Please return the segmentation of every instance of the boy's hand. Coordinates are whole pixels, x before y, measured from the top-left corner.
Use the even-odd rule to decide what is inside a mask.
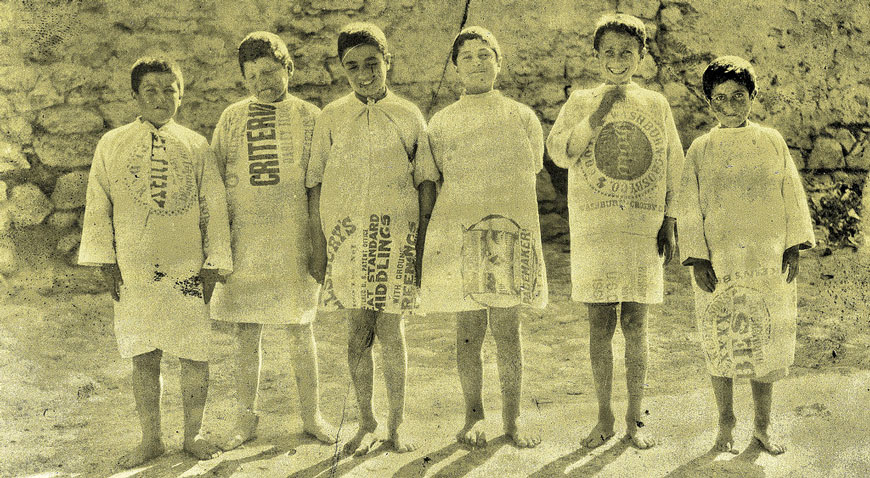
[[[590,115],[589,120],[590,126],[594,129],[602,126],[604,118],[610,111],[615,102],[624,98],[625,94],[623,87],[619,86],[615,86],[607,90],[604,94],[596,110]]]
[[[101,265],[100,269],[104,280],[114,301],[120,301],[120,287],[123,283],[123,279],[121,275],[121,272],[117,263],[105,264]]]
[[[693,271],[695,280],[699,287],[706,292],[711,293],[714,291],[718,280],[713,269],[711,262],[707,260],[696,259],[693,265]]]
[[[327,255],[325,250],[319,251],[315,249],[309,257],[308,268],[309,273],[319,285],[323,283],[325,276],[325,271],[327,263]]]
[[[215,287],[217,282],[226,283],[226,278],[221,275],[216,269],[201,269],[199,276],[202,283],[203,293],[203,297],[205,304],[209,304]]]
[[[782,273],[785,273],[788,268],[788,274],[786,279],[787,283],[791,283],[799,273],[799,263],[800,259],[799,246],[795,245],[785,250],[782,259]]]
[[[675,218],[667,216],[666,215],[657,234],[657,242],[658,254],[665,257],[664,264],[668,264],[672,259],[676,244],[675,241]]]

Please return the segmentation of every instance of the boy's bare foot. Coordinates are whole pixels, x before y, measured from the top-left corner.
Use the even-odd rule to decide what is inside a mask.
[[[232,436],[228,441],[220,446],[221,450],[228,451],[234,449],[251,440],[256,439],[257,435],[256,432],[259,420],[259,416],[254,413],[247,412],[240,415],[237,420]]]
[[[183,450],[200,460],[209,460],[215,458],[221,454],[220,449],[200,435],[197,435],[190,440],[185,439],[183,446]]]
[[[314,420],[303,422],[303,431],[307,434],[312,436],[323,443],[328,444],[333,444],[337,442],[338,438],[338,434],[337,429],[332,426],[328,423],[318,414]]]
[[[767,451],[773,455],[778,455],[784,453],[786,450],[786,446],[782,444],[778,438],[771,437],[767,427],[760,427],[756,426],[753,433],[753,438],[757,440]]]
[[[636,427],[632,430],[627,430],[626,437],[639,449],[648,449],[656,445],[657,441],[651,433],[643,428]]]
[[[534,448],[541,442],[541,438],[539,434],[535,432],[529,432],[524,429],[522,429],[516,425],[510,427],[506,427],[505,431],[506,435],[510,437],[518,448]]]
[[[392,443],[393,447],[397,452],[402,453],[414,451],[418,448],[418,445],[407,437],[407,434],[402,431],[402,426],[399,426],[398,428],[390,432],[388,440]]]
[[[458,442],[472,447],[485,447],[487,443],[485,428],[486,423],[484,419],[481,419],[470,422],[466,422],[465,426],[457,433],[456,437]]]
[[[161,440],[150,442],[142,442],[137,447],[121,457],[118,461],[118,465],[124,468],[131,468],[142,464],[147,461],[157,457],[161,455],[165,452],[165,448]]]
[[[738,452],[734,445],[733,430],[736,424],[736,418],[732,417],[729,419],[719,419],[718,433],[715,441],[714,448],[715,451],[726,452],[737,454]]]
[[[588,448],[596,448],[607,442],[615,434],[614,429],[614,419],[612,418],[608,420],[600,420],[585,438],[581,441],[582,445]]]
[[[374,449],[381,440],[376,433],[377,425],[365,425],[361,424],[355,436],[348,442],[344,445],[344,453],[347,455],[362,456]]]

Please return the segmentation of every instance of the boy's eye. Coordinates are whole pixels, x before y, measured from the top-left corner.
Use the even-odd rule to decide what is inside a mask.
[[[732,97],[733,100],[740,101],[744,100],[745,96],[746,96],[745,93],[741,92],[737,92],[739,93],[735,93]]]

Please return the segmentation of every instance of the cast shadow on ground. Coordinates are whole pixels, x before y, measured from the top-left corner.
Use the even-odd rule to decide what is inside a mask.
[[[178,449],[178,451],[168,452],[139,466],[130,469],[118,471],[118,467],[116,464],[109,473],[114,473],[108,478],[165,478],[176,477],[185,473],[197,465],[200,461],[184,452]]]
[[[593,449],[582,446],[576,450],[546,465],[527,478],[548,478],[552,477],[577,478],[593,476],[600,472],[603,468],[612,463],[631,446],[629,440],[621,439],[614,439],[615,443],[601,453],[577,468],[568,468],[592,453]]]
[[[501,447],[511,442],[505,434],[488,442],[486,447],[472,449],[462,456],[452,461],[430,478],[457,478],[465,476],[472,471],[486,463]],[[446,460],[455,453],[469,448],[456,442],[454,442],[438,450],[404,465],[391,478],[419,478],[425,476],[428,470],[437,464]]]
[[[344,476],[352,470],[366,461],[376,457],[383,453],[392,451],[392,445],[386,442],[382,442],[364,456],[347,456],[340,452],[341,448],[338,448],[339,454],[331,456],[302,470],[296,471],[288,475],[287,478],[332,478]]]
[[[765,449],[754,438],[744,451],[730,459],[716,460],[717,457],[726,453],[712,449],[704,454],[693,459],[667,474],[664,478],[684,478],[707,477],[762,478],[766,476],[762,467],[754,463]]]

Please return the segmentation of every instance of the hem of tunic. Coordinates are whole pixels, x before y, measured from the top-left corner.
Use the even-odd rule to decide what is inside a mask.
[[[746,379],[756,381],[763,383],[773,383],[789,376],[790,372],[790,366],[775,369],[760,377],[754,375],[743,375],[737,374],[729,376],[727,375],[709,374],[712,376],[735,379]]]
[[[215,321],[229,323],[244,323],[266,325],[301,325],[313,323],[315,319],[317,308],[300,313],[267,314],[258,314],[260,313],[250,314],[245,313],[237,314],[223,314],[219,317],[210,317]]]

